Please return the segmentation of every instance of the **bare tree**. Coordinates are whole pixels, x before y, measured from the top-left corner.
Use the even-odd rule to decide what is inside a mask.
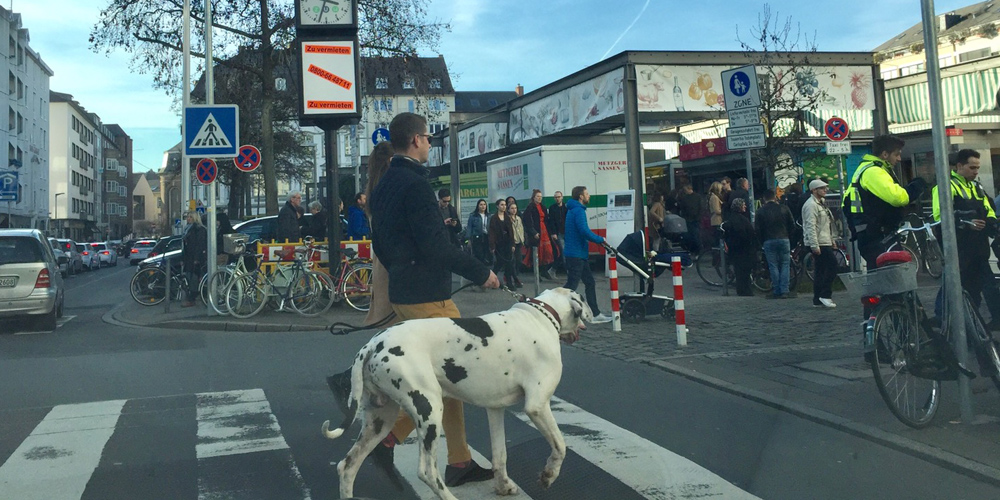
[[[277,213],[278,207],[276,179],[280,162],[276,156],[274,122],[276,92],[275,85],[276,69],[289,54],[294,39],[293,0],[213,0],[213,64],[227,67],[253,82],[259,90],[260,97],[253,109],[241,109],[241,113],[259,114],[261,152],[267,213]],[[178,98],[181,85],[182,18],[183,0],[108,0],[91,32],[90,41],[92,50],[107,52],[122,50],[132,55],[131,65],[135,72],[153,74],[155,85]],[[401,55],[415,54],[420,47],[434,48],[447,24],[426,20],[426,0],[364,0],[359,2],[359,38],[365,54]],[[200,59],[194,73],[203,72],[205,65],[204,35],[205,29],[204,1],[192,0],[192,56]],[[258,59],[236,57],[242,52],[258,53]]]
[[[748,30],[748,38],[741,37],[737,26],[737,39],[749,60],[756,68],[761,101],[761,116],[767,135],[766,148],[752,151],[753,162],[764,163],[772,174],[776,166],[796,156],[795,144],[808,135],[804,114],[815,112],[828,98],[827,92],[818,84],[816,69],[811,67],[809,53],[817,52],[816,35],[804,35],[799,24],[792,21],[791,16],[781,19],[776,12],[773,16],[769,5],[765,4],[758,18],[758,24]]]

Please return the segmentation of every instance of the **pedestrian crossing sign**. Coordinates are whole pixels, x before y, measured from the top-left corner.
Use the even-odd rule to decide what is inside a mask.
[[[237,105],[192,105],[184,108],[183,132],[184,140],[184,153],[189,156],[212,157],[234,157],[238,155],[239,135],[239,110]]]

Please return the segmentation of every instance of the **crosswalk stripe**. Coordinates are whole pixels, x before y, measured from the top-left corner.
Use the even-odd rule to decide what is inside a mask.
[[[0,498],[24,500],[76,500],[80,498],[99,463],[105,445],[112,435],[126,400],[55,406],[0,468]]]
[[[439,498],[418,476],[418,468],[419,447],[416,443],[416,438],[412,436],[405,441],[404,446],[396,446],[394,453],[394,462],[401,475],[413,488],[421,500],[435,500]],[[496,496],[493,487],[495,483],[491,481],[467,483],[457,487],[448,487],[456,497],[463,498],[491,498]],[[444,445],[444,441],[439,441],[438,465],[442,480],[444,478],[447,461],[446,453],[441,449]],[[491,462],[475,449],[470,446],[473,460],[485,468],[491,468]],[[518,485],[519,494],[517,498],[531,500],[532,497],[524,493],[522,488]],[[441,439],[445,438],[442,434]]]
[[[567,447],[577,454],[602,469],[647,498],[654,500],[699,497],[714,497],[730,499],[753,499],[757,498],[726,481],[714,473],[685,458],[659,446],[627,430],[623,429],[557,397],[551,399],[551,409],[560,428],[573,426],[587,430],[586,434],[563,432]],[[514,413],[520,420],[534,427],[527,415],[520,411]]]
[[[263,389],[244,390],[198,394],[196,408],[198,422],[196,452],[199,464],[198,493],[201,500],[243,497],[257,494],[275,498],[311,499],[310,493],[293,459]],[[233,468],[240,472],[231,473]],[[259,490],[268,491],[266,495]]]

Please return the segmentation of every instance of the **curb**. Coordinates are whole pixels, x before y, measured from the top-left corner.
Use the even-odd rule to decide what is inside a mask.
[[[702,384],[791,414],[850,434],[907,454],[983,482],[1000,487],[1000,469],[974,461],[948,451],[902,437],[869,425],[860,423],[820,410],[769,395],[760,391],[743,387],[699,372],[695,370],[664,361],[647,361],[645,363]]]
[[[121,318],[118,313],[125,304],[120,304],[102,315],[103,322],[123,327],[134,327],[194,330],[224,332],[243,332],[250,333],[257,332],[326,331],[328,327],[320,325],[282,324],[224,321],[171,320],[153,324],[139,324],[130,322]]]

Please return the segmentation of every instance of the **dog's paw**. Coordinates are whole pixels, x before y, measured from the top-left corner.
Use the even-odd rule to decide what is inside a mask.
[[[539,479],[539,485],[544,489],[548,489],[555,480],[557,476],[556,476],[555,472],[550,469],[546,468],[541,472]]]
[[[509,479],[505,481],[498,481],[494,488],[497,495],[504,496],[510,496],[518,494],[518,489],[516,485]]]

